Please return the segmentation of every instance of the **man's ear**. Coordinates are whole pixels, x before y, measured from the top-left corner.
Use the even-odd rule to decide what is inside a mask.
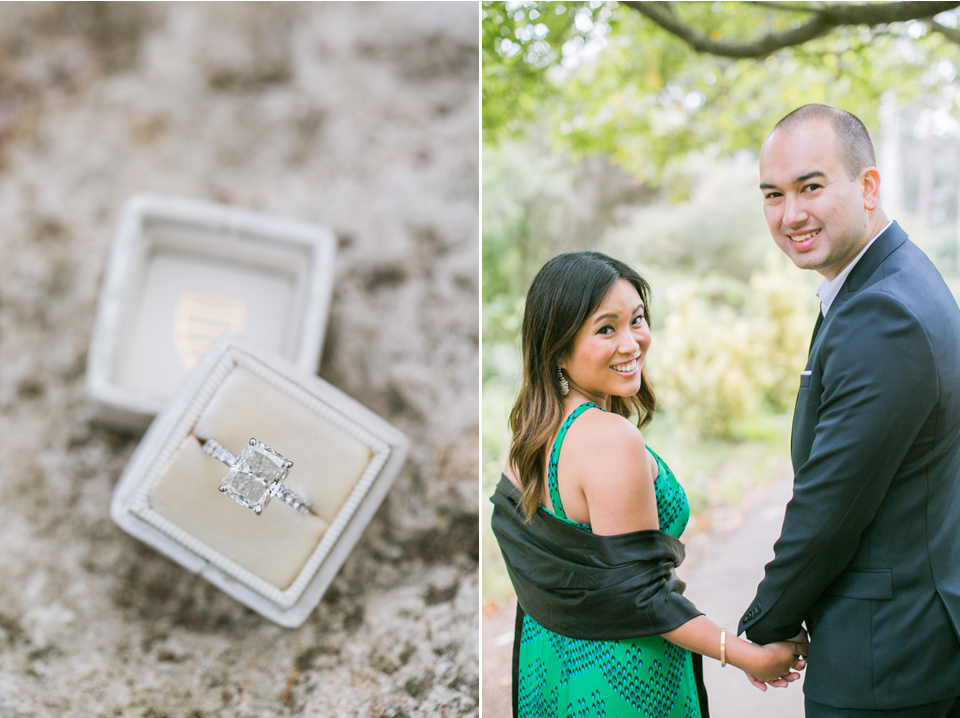
[[[860,174],[860,182],[862,189],[864,208],[870,211],[877,209],[879,205],[879,199],[880,177],[878,168],[871,166],[863,169]]]

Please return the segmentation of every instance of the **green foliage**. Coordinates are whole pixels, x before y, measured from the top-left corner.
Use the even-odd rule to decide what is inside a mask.
[[[482,497],[481,514],[483,518],[482,541],[482,584],[484,597],[506,597],[513,593],[498,547],[490,529],[492,506],[486,499],[493,494],[501,472],[506,463],[509,446],[508,415],[519,389],[519,350],[516,341],[489,341],[485,331],[484,338],[481,406],[482,418],[481,427]],[[518,325],[512,339],[520,333]]]
[[[792,406],[818,306],[807,276],[784,259],[771,253],[764,269],[754,273],[748,284],[723,276],[674,282],[665,293],[666,315],[649,360],[648,370],[662,409],[693,438],[702,437],[736,438],[744,421],[761,413],[774,414],[786,411]]]
[[[484,0],[481,44],[482,60],[482,102],[483,126],[497,135],[510,133],[511,118],[531,118],[545,99],[555,94],[555,86],[547,78],[547,70],[560,64],[565,53],[570,54],[588,45],[591,39],[596,40],[596,28],[607,29],[613,11],[603,3],[499,2]]]
[[[512,326],[519,326],[519,307],[534,274],[550,258],[563,251],[598,247],[607,228],[618,220],[618,212],[624,204],[631,204],[649,196],[649,192],[620,169],[601,158],[574,164],[551,152],[541,144],[506,141],[496,147],[484,149],[482,251],[483,266],[482,293],[484,305],[484,341],[516,338]]]
[[[676,163],[669,179],[675,195],[673,203],[663,201],[636,208],[619,224],[611,228],[604,237],[603,250],[621,260],[638,266],[663,268],[672,273],[685,273],[697,276],[724,274],[746,281],[756,269],[760,268],[773,244],[763,216],[756,159],[748,156],[720,162],[712,161],[691,154],[683,163]]]
[[[777,119],[801,104],[817,101],[851,110],[875,131],[877,101],[882,91],[894,87],[905,102],[923,93],[951,93],[952,112],[957,111],[952,82],[960,62],[960,48],[915,22],[875,28],[844,27],[798,48],[788,48],[762,60],[732,60],[695,53],[685,43],[631,9],[611,3],[485,3],[483,21],[484,142],[492,144],[535,127],[559,147],[581,156],[601,152],[635,173],[639,180],[658,182],[664,169],[675,159],[695,150],[726,154],[742,149],[755,150]],[[747,27],[754,34],[796,26],[804,17],[751,3],[674,3],[676,15],[715,39],[741,36]]]
[[[488,302],[499,296],[523,296],[536,270],[551,256],[551,247],[541,240],[549,218],[536,211],[544,202],[559,201],[569,190],[572,183],[572,169],[559,157],[536,151],[532,147],[511,143],[506,143],[498,149],[483,148],[482,258],[483,262],[482,297]]]

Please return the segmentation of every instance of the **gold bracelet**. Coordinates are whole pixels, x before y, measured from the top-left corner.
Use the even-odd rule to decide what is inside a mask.
[[[725,667],[726,663],[726,628],[721,628],[720,647],[720,663],[721,667]]]

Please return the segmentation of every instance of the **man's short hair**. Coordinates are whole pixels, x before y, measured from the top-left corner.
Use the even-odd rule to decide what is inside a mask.
[[[780,130],[792,130],[809,120],[818,119],[828,120],[832,125],[838,141],[842,162],[851,180],[856,179],[865,167],[876,165],[875,152],[868,132],[861,120],[849,112],[821,104],[807,104],[796,109],[788,114],[779,121],[771,133]]]

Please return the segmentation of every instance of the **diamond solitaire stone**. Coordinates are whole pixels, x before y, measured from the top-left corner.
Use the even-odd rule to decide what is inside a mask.
[[[255,438],[244,446],[221,483],[220,490],[238,503],[259,515],[275,496],[281,493],[282,485],[293,463]]]

